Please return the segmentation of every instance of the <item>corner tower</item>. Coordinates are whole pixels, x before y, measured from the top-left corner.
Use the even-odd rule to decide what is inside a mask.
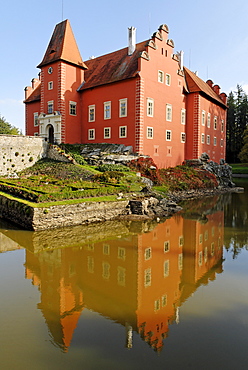
[[[50,41],[42,61],[37,67],[41,69],[41,82],[40,103],[39,126],[39,136],[49,138],[49,141],[59,143],[63,142],[70,143],[75,143],[81,135],[81,111],[79,107],[80,99],[77,89],[84,80],[84,70],[87,69],[82,59],[75,39],[69,22],[70,21],[66,20],[56,25]]]

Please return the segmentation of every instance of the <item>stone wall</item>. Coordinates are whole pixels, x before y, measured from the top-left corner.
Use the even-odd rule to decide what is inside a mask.
[[[8,175],[12,176],[16,173],[26,168],[31,166],[40,159],[47,156],[47,150],[48,144],[43,138],[39,137],[24,136],[12,135],[0,135],[0,176],[4,176]]]
[[[128,200],[112,202],[86,202],[77,204],[59,205],[47,207],[40,207],[42,208],[28,206],[24,203],[13,200],[5,196],[0,195],[0,216],[13,222],[29,230],[45,230],[51,228],[79,225],[100,221],[104,221],[113,219],[121,215],[126,213],[126,209],[128,204]]]

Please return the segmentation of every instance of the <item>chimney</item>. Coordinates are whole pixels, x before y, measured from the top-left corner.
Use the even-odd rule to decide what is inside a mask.
[[[136,46],[136,29],[135,27],[132,27],[128,28],[128,55],[132,55],[134,53]]]
[[[205,82],[212,88],[213,88],[213,81],[209,79]]]
[[[213,88],[214,92],[218,95],[220,94],[220,86],[218,85],[214,85]]]
[[[220,95],[220,97],[224,104],[227,104],[227,96],[223,91]]]
[[[27,86],[27,88],[26,86],[24,90],[25,92],[25,100],[29,98],[29,97],[33,91],[32,87],[31,86]]]
[[[39,85],[40,81],[39,79],[33,78],[31,82],[32,82],[32,88],[33,90]]]

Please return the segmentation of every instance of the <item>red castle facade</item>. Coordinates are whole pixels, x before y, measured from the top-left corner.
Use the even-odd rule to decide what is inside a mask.
[[[184,160],[197,158],[204,152],[208,153],[211,159],[217,162],[225,156],[226,112],[226,93],[220,93],[220,87],[209,80],[205,82],[194,73],[183,66],[183,52],[174,54],[174,41],[168,38],[169,31],[167,25],[161,25],[150,39],[136,44],[134,27],[129,28],[129,44],[126,48],[83,62],[69,22],[66,20],[56,25],[42,62],[38,66],[41,70],[38,79],[32,79],[32,87],[25,87],[26,123],[26,134],[41,136],[55,143],[112,143],[132,146],[134,152],[151,156],[159,168],[180,165]]]

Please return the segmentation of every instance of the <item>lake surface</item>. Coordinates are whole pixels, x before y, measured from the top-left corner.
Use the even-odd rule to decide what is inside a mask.
[[[151,222],[122,222],[116,221],[93,225],[38,232],[23,231],[0,219],[0,322],[1,328],[0,347],[1,369],[27,370],[54,369],[173,369],[248,369],[248,181],[236,180],[237,185],[245,187],[245,192],[202,199],[185,204],[183,212],[161,223]]]

